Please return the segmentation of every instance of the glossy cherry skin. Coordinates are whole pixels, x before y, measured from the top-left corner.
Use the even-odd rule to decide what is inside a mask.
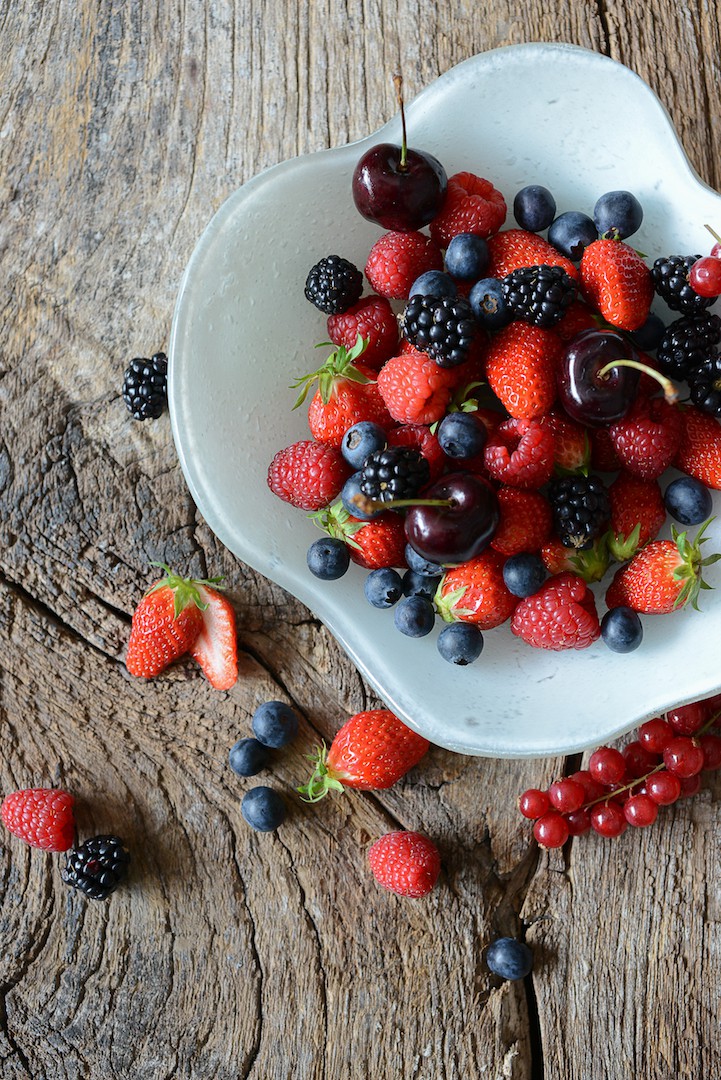
[[[479,555],[488,545],[498,525],[499,509],[495,491],[482,478],[468,472],[458,472],[445,475],[422,492],[421,498],[450,500],[450,506],[414,506],[406,513],[405,531],[408,542],[419,555],[433,562],[454,564],[465,562]]]
[[[626,339],[616,332],[589,329],[581,332],[570,341],[560,359],[556,371],[559,398],[566,412],[574,419],[591,426],[607,426],[622,418],[629,410],[635,398],[641,373],[635,368],[617,367],[600,378],[597,373],[611,362],[621,359],[639,360],[637,352]]]
[[[405,166],[401,166],[401,147],[382,142],[365,153],[355,168],[352,184],[353,198],[357,209],[363,217],[389,230],[405,232],[418,230],[429,223],[437,215],[445,198],[447,187],[447,176],[444,168],[435,157],[422,151],[408,148]]]

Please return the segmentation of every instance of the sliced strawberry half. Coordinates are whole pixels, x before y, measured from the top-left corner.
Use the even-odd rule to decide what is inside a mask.
[[[219,690],[228,690],[236,683],[238,674],[236,621],[235,613],[228,599],[216,590],[203,586],[198,586],[202,601],[208,605],[203,611],[203,626],[190,652],[213,687]]]

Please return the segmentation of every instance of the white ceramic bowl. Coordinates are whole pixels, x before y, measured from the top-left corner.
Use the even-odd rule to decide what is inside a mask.
[[[423,640],[406,639],[394,629],[392,613],[371,609],[362,595],[363,571],[355,566],[338,582],[320,583],[306,569],[306,548],[320,534],[304,513],[273,497],[266,485],[267,466],[277,449],[308,435],[305,410],[292,411],[291,376],[309,372],[319,359],[313,345],[326,337],[324,317],[304,299],[303,286],[309,268],[322,256],[336,251],[361,266],[380,230],[354,212],[349,182],[357,159],[373,142],[401,140],[399,118],[362,142],[287,161],[263,173],[234,193],[214,216],[195,249],[182,282],[172,329],[169,397],[173,430],[183,471],[196,502],[213,531],[235,555],[298,597],[325,623],[375,690],[400,717],[435,743],[468,754],[516,757],[570,753],[615,737],[663,708],[716,692],[721,684],[721,604],[715,592],[702,593],[703,613],[684,610],[667,617],[646,617],[643,647],[626,657],[611,653],[600,642],[580,653],[533,650],[512,636],[508,625],[487,633],[484,653],[477,663],[461,670],[440,659],[435,632]],[[667,115],[652,91],[631,71],[604,56],[568,45],[530,44],[499,49],[467,60],[432,83],[406,110],[411,144],[435,153],[450,174],[467,169],[491,179],[511,203],[516,191],[529,182],[544,184],[554,192],[559,210],[591,211],[599,194],[617,188],[634,190],[644,206],[644,224],[632,242],[649,256],[709,250],[710,241],[703,222],[721,222],[721,199],[694,175]],[[709,582],[719,584],[721,563],[709,568]],[[721,542],[715,521],[707,549]]]

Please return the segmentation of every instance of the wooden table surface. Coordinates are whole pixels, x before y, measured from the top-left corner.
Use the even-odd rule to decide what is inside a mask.
[[[278,759],[273,781],[288,792],[304,778],[311,744],[375,699],[330,635],[305,608],[225,552],[194,507],[178,464],[167,414],[157,422],[133,423],[119,394],[128,359],[167,347],[172,311],[184,265],[209,218],[231,192],[263,168],[292,156],[361,138],[395,111],[390,74],[402,65],[409,98],[458,61],[492,47],[533,40],[574,42],[625,62],[649,82],[669,110],[693,165],[708,184],[721,186],[721,42],[715,4],[465,0],[454,3],[314,0],[309,6],[280,0],[0,2],[0,465],[0,790],[59,784],[76,793],[81,836],[117,831],[133,851],[132,881],[106,904],[91,903],[60,881],[61,859],[0,836],[0,1072],[4,1078],[173,1078],[500,1080],[624,1080],[721,1077],[718,992],[721,955],[721,826],[717,784],[663,814],[663,822],[612,843],[590,835],[541,856],[514,806],[520,790],[549,782],[567,762],[475,760],[435,749],[401,784],[379,795],[347,794],[311,810],[295,802],[288,822],[273,836],[251,833],[239,815],[244,784],[226,767],[227,752],[263,699],[289,699],[303,716],[301,738]],[[240,627],[240,680],[230,693],[215,693],[188,662],[149,684],[129,677],[123,662],[132,609],[149,581],[151,559],[162,559],[191,574],[225,574]],[[421,828],[437,839],[444,861],[439,887],[424,901],[406,902],[377,888],[365,864],[368,843],[393,827]],[[532,981],[500,984],[485,969],[482,949],[498,934],[522,935],[537,958]]]

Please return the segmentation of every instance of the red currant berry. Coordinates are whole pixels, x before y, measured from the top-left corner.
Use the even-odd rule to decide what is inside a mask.
[[[645,785],[647,794],[659,805],[670,805],[679,799],[681,792],[681,781],[678,776],[663,769],[648,778]]]
[[[710,251],[710,256],[721,260],[721,242],[715,242]]]
[[[668,744],[674,736],[673,730],[667,722],[660,718],[655,718],[643,724],[639,730],[639,740],[646,750],[655,754],[661,755]]]
[[[600,747],[590,757],[588,767],[592,777],[605,786],[622,783],[626,775],[626,764],[620,751],[610,747]]]
[[[615,802],[599,803],[591,808],[590,815],[591,827],[602,836],[610,838],[620,836],[628,828],[623,809]]]
[[[699,737],[698,742],[703,752],[704,758],[703,770],[712,771],[721,768],[721,737],[708,733]]]
[[[679,735],[693,735],[702,727],[707,717],[707,708],[703,702],[696,702],[671,710],[667,714],[667,721],[671,728]]]
[[[624,807],[623,812],[626,820],[630,825],[641,828],[649,826],[654,823],[658,815],[658,804],[646,794],[638,794],[629,798]]]
[[[533,829],[534,836],[541,847],[548,848],[557,848],[563,846],[569,835],[569,829],[566,819],[558,812],[551,810],[535,822]]]
[[[538,789],[528,789],[520,795],[518,802],[518,806],[521,814],[528,819],[537,819],[541,817],[549,810],[550,806],[549,798],[547,793]]]
[[[585,794],[584,802],[591,802],[603,796],[605,794],[603,785],[593,778],[588,770],[579,770],[569,777],[583,786]]]
[[[688,798],[697,794],[701,787],[701,778],[700,774],[685,778],[681,778],[680,782],[681,786],[680,798]]]
[[[698,259],[690,268],[688,278],[691,288],[700,296],[708,298],[714,298],[721,295],[721,259],[711,255]]]
[[[548,797],[553,808],[564,814],[574,812],[582,806],[585,800],[585,791],[582,785],[575,780],[568,778],[563,778],[551,784],[548,790]]]
[[[629,777],[634,779],[646,776],[658,763],[658,755],[652,753],[644,747],[640,741],[635,741],[628,744],[623,751],[623,756],[626,763],[627,772]]]
[[[704,755],[703,751],[696,741],[688,737],[679,736],[671,740],[664,751],[663,758],[667,769],[681,778],[688,778],[694,776],[702,770],[704,763]]]
[[[570,836],[578,836],[588,832],[591,826],[590,813],[588,809],[582,807],[568,814],[566,819]]]

